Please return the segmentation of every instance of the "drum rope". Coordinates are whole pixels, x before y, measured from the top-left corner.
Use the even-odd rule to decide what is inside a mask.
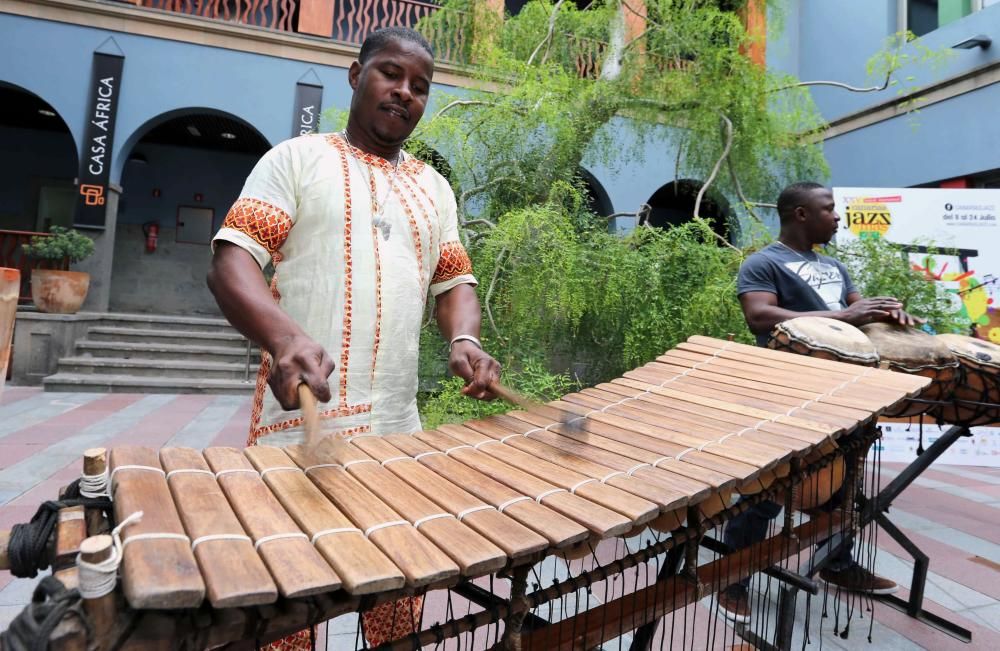
[[[416,460],[412,457],[406,456],[396,456],[384,460],[380,463],[385,468],[389,463],[399,461],[412,461]]]

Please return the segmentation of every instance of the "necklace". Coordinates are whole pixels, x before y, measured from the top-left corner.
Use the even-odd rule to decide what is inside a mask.
[[[774,242],[797,256],[805,262],[811,264],[817,260],[811,260],[805,256],[800,252],[787,245],[779,239]]]
[[[366,187],[371,200],[372,226],[380,231],[384,240],[388,241],[391,231],[391,223],[383,217],[388,201],[393,191],[402,157],[402,152],[398,152],[395,159],[392,163],[392,172],[388,177],[388,186],[381,199],[377,199],[374,184],[374,172],[370,164],[365,163],[368,170]],[[359,158],[355,152],[356,148],[351,141],[345,128],[341,134],[351,149],[351,157],[360,175],[365,177]]]

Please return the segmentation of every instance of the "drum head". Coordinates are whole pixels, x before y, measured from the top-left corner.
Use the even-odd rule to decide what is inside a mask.
[[[882,361],[887,362],[895,369],[913,373],[926,369],[941,369],[951,367],[957,367],[958,363],[954,355],[943,341],[923,331],[894,324],[879,322],[861,326],[861,330],[874,344]]]
[[[880,360],[875,346],[859,329],[844,322],[824,317],[798,317],[777,324],[771,337],[783,337],[802,344],[810,349],[828,352],[845,361],[873,366]]]
[[[963,362],[970,362],[980,365],[1000,370],[1000,346],[984,340],[956,334],[939,334],[936,338],[947,346],[953,354]]]

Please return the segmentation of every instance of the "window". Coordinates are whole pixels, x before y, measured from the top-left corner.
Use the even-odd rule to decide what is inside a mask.
[[[1000,4],[1000,0],[899,0],[905,27],[919,37],[970,14],[996,4]]]

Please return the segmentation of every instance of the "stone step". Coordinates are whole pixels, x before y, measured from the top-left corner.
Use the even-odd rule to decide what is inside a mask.
[[[80,374],[60,372],[43,378],[44,391],[57,392],[133,393],[200,393],[246,395],[251,395],[255,386],[254,382],[243,382],[242,380],[171,377],[158,377],[126,375]]]
[[[204,331],[111,326],[95,326],[87,329],[87,340],[98,341],[126,342],[160,344],[162,343],[233,347],[241,349],[245,352],[247,340],[235,330]]]
[[[128,359],[167,360],[196,360],[200,362],[215,362],[246,363],[246,347],[237,347],[210,345],[100,341],[83,340],[76,341],[75,348],[76,356],[85,356],[105,358],[115,357]],[[251,363],[259,362],[259,353],[255,347],[251,355]]]
[[[68,357],[59,359],[58,372],[79,375],[126,375],[139,376],[232,379],[243,380],[247,375],[247,368],[245,362],[202,362],[200,358],[179,360],[109,357]],[[252,382],[256,377],[258,364],[252,361],[249,368],[249,378]]]
[[[219,332],[236,332],[225,318],[209,317],[124,313],[94,313],[80,312],[76,315],[79,319],[89,321],[92,326],[150,329]]]

